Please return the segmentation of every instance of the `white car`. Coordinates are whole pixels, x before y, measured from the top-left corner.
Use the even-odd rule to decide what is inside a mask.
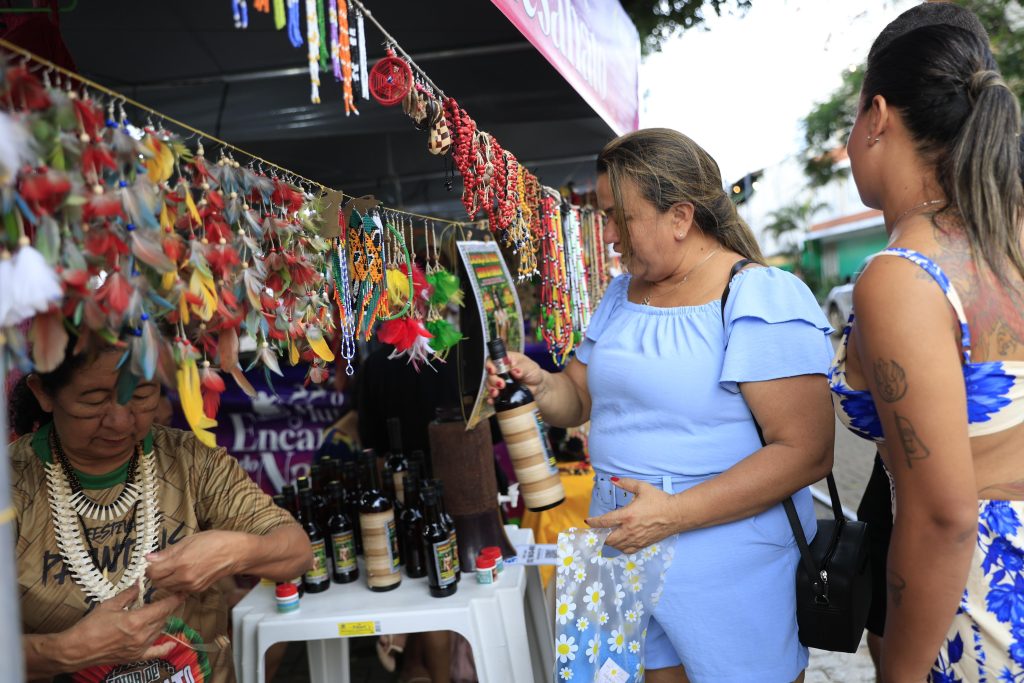
[[[852,281],[851,282],[833,287],[829,292],[823,307],[826,313],[828,320],[836,335],[841,335],[852,310],[852,297],[854,285]]]

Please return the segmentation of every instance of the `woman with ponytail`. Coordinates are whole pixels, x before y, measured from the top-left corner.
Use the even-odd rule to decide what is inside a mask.
[[[1021,117],[1018,101],[1000,75],[987,42],[980,32],[949,24],[933,24],[894,34],[887,27],[870,51],[858,115],[847,146],[854,178],[864,204],[883,211],[890,243],[863,272],[854,291],[854,311],[829,375],[838,416],[854,433],[877,442],[893,489],[894,524],[886,572],[887,610],[881,656],[881,682],[1015,680],[1024,678],[1024,257],[1022,253]],[[908,11],[893,23],[910,24],[931,6],[927,3]]]

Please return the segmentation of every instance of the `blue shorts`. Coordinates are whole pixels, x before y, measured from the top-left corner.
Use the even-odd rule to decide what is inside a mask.
[[[691,683],[790,683],[807,667],[809,651],[799,642],[795,608],[795,574],[800,555],[782,505],[776,505],[760,514],[735,522],[683,533],[676,536],[675,559],[667,574],[663,595],[652,615],[646,639],[645,668],[649,670],[683,665]],[[593,517],[627,505],[633,496],[610,483],[611,474],[597,472],[589,511]],[[810,491],[804,488],[793,497],[809,542],[817,531]],[[672,477],[646,481],[672,494],[682,491],[712,477]]]

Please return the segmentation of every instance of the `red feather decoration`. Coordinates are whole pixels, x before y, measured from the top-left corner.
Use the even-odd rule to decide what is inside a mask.
[[[122,316],[127,309],[134,289],[132,285],[118,270],[108,275],[102,286],[97,290],[95,298],[105,312],[114,312]]]
[[[6,70],[5,76],[8,86],[7,92],[3,98],[3,102],[6,106],[19,109],[40,110],[50,107],[51,101],[40,80],[25,67],[14,67]]]

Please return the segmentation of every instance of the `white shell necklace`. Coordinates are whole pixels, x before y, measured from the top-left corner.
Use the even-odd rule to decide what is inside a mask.
[[[158,548],[160,517],[157,502],[157,480],[153,452],[141,454],[141,444],[137,449],[139,485],[135,485],[135,504],[134,520],[136,532],[136,540],[119,582],[113,584],[100,569],[83,544],[84,523],[80,524],[80,516],[85,516],[78,507],[85,507],[88,513],[94,510],[87,504],[77,505],[71,483],[62,466],[58,463],[56,454],[51,451],[51,461],[45,465],[48,493],[56,542],[61,556],[73,579],[93,601],[106,601],[132,585],[143,581],[147,563],[144,557]],[[98,505],[86,498],[87,503]]]

